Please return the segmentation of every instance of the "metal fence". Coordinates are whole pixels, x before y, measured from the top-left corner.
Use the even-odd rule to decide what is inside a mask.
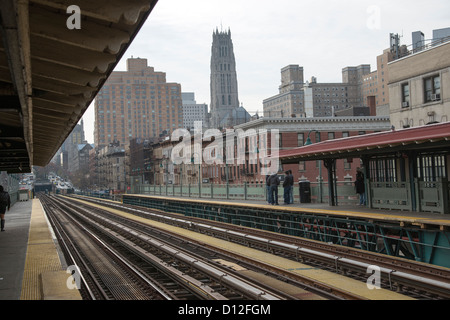
[[[406,182],[371,182],[367,196],[368,206],[375,209],[388,209],[423,212],[431,212],[445,214],[449,214],[450,184],[445,178],[438,181],[420,181],[416,179],[414,183]],[[202,184],[176,185],[171,184],[161,185],[137,184],[131,187],[130,194],[141,194],[167,196],[215,199],[268,201],[268,191],[265,184],[213,184],[206,183]],[[310,201],[303,201],[299,185],[295,185],[293,189],[294,203],[329,203],[329,196],[328,183],[310,182]],[[359,197],[356,193],[353,182],[347,181],[338,181],[334,186],[335,201],[336,205],[356,205],[359,201]],[[116,200],[120,200],[121,195],[99,195],[84,193],[88,195]],[[278,187],[278,202],[283,204],[283,186]]]
[[[4,188],[4,190],[8,192],[10,196],[11,202],[11,206],[13,206],[19,199],[19,179],[20,181],[19,175],[15,174],[7,174],[7,173],[3,171],[1,172],[0,173],[0,183]]]
[[[138,184],[133,187],[132,193],[137,194],[159,195],[200,198],[240,200],[249,200],[268,201],[268,191],[265,184],[234,184],[230,185],[222,184],[211,184],[201,184],[199,189],[199,184],[179,185],[168,184],[166,185],[158,185]],[[344,181],[336,182],[337,195],[337,199],[340,204],[356,204],[358,198],[355,192],[354,186],[352,182]],[[310,198],[312,203],[328,203],[328,183],[324,183],[310,182]],[[295,203],[304,202],[301,196],[299,185],[298,184],[293,187],[293,197]],[[278,202],[282,204],[284,191],[281,184],[278,189]]]
[[[371,198],[372,208],[406,210],[411,212],[415,206],[415,211],[424,212],[432,212],[444,214],[449,214],[449,200],[450,196],[449,189],[449,182],[442,178],[436,181],[420,181],[415,178],[414,183],[404,182],[375,182],[371,184]]]

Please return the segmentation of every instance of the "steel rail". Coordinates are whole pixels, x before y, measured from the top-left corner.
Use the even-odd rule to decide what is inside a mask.
[[[168,300],[174,299],[166,293],[153,283],[144,275],[131,264],[113,250],[108,244],[103,241],[78,221],[69,215],[67,217],[73,221],[71,222],[75,225],[85,233],[92,239],[94,239],[96,243],[100,245],[103,250],[107,251],[109,255],[113,256],[115,260],[120,262],[124,266],[128,269],[136,276],[150,287],[160,295]],[[110,298],[108,294],[103,290],[102,286],[99,281],[95,279],[95,275],[90,269],[87,263],[80,253],[75,249],[76,254],[80,257],[84,267],[83,270],[86,270],[93,279],[98,289],[102,292],[103,298],[109,300]],[[56,201],[47,199],[43,200],[48,203],[51,202],[54,210],[59,210],[63,212],[67,210],[67,208],[62,208],[58,205]],[[68,241],[73,242],[67,234]],[[77,246],[73,245],[74,249]]]
[[[215,292],[205,284],[190,277],[182,273],[175,271],[174,268],[158,258],[150,254],[144,249],[140,250],[136,247],[135,243],[131,242],[117,233],[117,229],[121,229],[124,234],[132,235],[135,238],[146,243],[171,256],[173,256],[184,263],[215,279],[219,283],[224,284],[239,292],[249,299],[262,300],[279,300],[283,298],[278,295],[274,294],[263,288],[233,274],[233,272],[201,260],[199,257],[186,252],[181,249],[168,244],[163,241],[155,239],[135,229],[122,224],[118,222],[112,222],[106,217],[89,211],[90,215],[102,222],[100,223],[92,220],[91,218],[85,217],[91,224],[95,224],[98,229],[101,229],[120,242],[130,246],[135,251],[139,251],[144,256],[157,263],[167,271],[174,272],[190,287],[194,287],[197,293],[208,299],[226,299],[225,297]],[[111,225],[114,225],[114,230],[110,229]]]
[[[79,272],[80,278],[82,281],[83,286],[79,288],[80,292],[87,292],[89,299],[96,300],[99,298],[109,300],[108,294],[104,290],[88,266],[88,264],[78,250],[77,250],[75,245],[66,232],[57,218],[56,218],[54,210],[59,210],[50,201],[40,198],[45,214],[51,223],[57,235],[58,235],[57,240],[62,247],[65,254],[78,270],[86,270],[90,280],[87,279],[83,272]],[[95,289],[91,286],[95,285]]]
[[[195,243],[204,249],[208,249],[212,252],[221,254],[222,256],[227,257],[240,262],[244,262],[249,266],[260,269],[259,272],[269,273],[278,278],[284,278],[284,280],[298,286],[304,290],[309,291],[317,295],[330,299],[346,299],[357,300],[364,299],[359,295],[331,286],[329,286],[325,283],[318,283],[311,279],[292,272],[287,271],[282,268],[277,268],[267,263],[256,261],[243,255],[233,254],[226,250],[222,250],[214,246],[203,243],[197,243],[188,237],[184,237],[181,235],[157,228],[152,226],[153,229],[159,229],[160,233],[170,234],[171,237],[183,239],[187,243]],[[261,294],[257,293],[253,298],[261,299]],[[99,215],[100,219],[106,219],[103,214]],[[94,210],[101,210],[101,209],[90,207]],[[145,238],[141,240],[147,241],[149,240]],[[197,258],[191,260],[195,262]],[[146,224],[145,227],[150,228]]]
[[[379,266],[381,272],[389,282],[389,286],[392,286],[392,280],[403,281],[408,285],[414,284],[419,285],[425,290],[429,290],[446,298],[450,297],[450,271],[445,268],[399,258],[392,257],[347,247],[342,249],[337,245],[332,245],[307,239],[271,233],[253,229],[199,218],[185,217],[178,214],[172,214],[168,213],[160,214],[161,210],[155,209],[151,212],[134,206],[101,201],[97,199],[88,198],[87,200],[124,210],[156,220],[179,225],[191,230],[201,230],[222,235],[227,238],[234,238],[264,246],[271,250],[280,249],[288,251],[297,259],[304,255],[321,258],[336,267],[343,266],[351,266],[365,271],[370,267]],[[423,269],[415,272],[414,268]]]

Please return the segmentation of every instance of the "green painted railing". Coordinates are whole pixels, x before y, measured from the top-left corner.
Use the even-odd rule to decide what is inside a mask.
[[[137,194],[162,195],[199,198],[242,200],[248,200],[267,201],[267,187],[263,184],[231,184],[227,186],[226,184],[213,184],[205,183],[200,186],[201,192],[199,197],[199,184],[179,185],[156,185],[140,184],[133,186],[132,193]],[[355,192],[354,187],[352,182],[338,182],[336,187],[338,196],[338,203],[343,204],[356,204],[358,200],[358,196]],[[321,187],[319,183],[310,183],[310,188],[311,202],[316,203],[328,203],[328,183],[322,183]],[[294,202],[298,203],[301,201],[298,183],[293,189]],[[280,185],[278,189],[278,199],[279,203],[283,203],[283,193],[284,188]]]
[[[445,179],[432,182],[423,182],[416,179],[413,184],[406,182],[374,182],[370,183],[368,195],[368,206],[375,209],[389,209],[425,212],[432,212],[444,214],[449,213],[450,183]],[[248,200],[267,201],[267,190],[265,184],[212,184],[206,183],[200,185],[200,193],[198,184],[181,185],[149,185],[143,184],[133,185],[131,193],[138,194],[161,195],[200,198],[240,200]],[[335,186],[337,197],[335,201],[338,205],[349,204],[355,204],[359,203],[359,196],[355,193],[354,182],[340,181]],[[329,203],[328,183],[310,182],[310,203]],[[293,188],[294,203],[305,202],[301,199],[298,183]],[[278,202],[283,204],[283,188],[280,184],[278,191]]]

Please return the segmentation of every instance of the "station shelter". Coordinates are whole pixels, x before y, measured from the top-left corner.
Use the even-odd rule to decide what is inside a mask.
[[[450,214],[449,203],[449,184],[448,177],[450,173],[448,164],[450,159],[450,122],[445,122],[397,130],[393,129],[387,131],[320,142],[289,150],[280,150],[279,155],[281,164],[291,164],[306,161],[323,160],[328,172],[329,189],[329,206],[338,206],[335,169],[337,159],[349,159],[360,158],[361,164],[361,169],[364,174],[365,186],[368,207],[375,209],[397,209],[416,212],[431,212],[443,214]]]

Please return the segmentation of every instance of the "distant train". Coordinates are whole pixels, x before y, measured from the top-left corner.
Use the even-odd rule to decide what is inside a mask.
[[[47,194],[53,192],[51,193],[60,194],[69,194],[74,193],[74,189],[72,185],[70,183],[66,182],[56,181],[58,182],[44,181],[39,181],[41,182],[36,182],[34,185],[34,192],[37,193],[43,192]]]
[[[64,182],[58,182],[58,183],[54,185],[54,190],[55,194],[70,194],[74,193],[74,189],[73,187],[70,183]]]
[[[49,181],[39,181],[34,184],[34,192],[37,193],[43,192],[45,193],[49,193],[53,191],[53,184]]]

